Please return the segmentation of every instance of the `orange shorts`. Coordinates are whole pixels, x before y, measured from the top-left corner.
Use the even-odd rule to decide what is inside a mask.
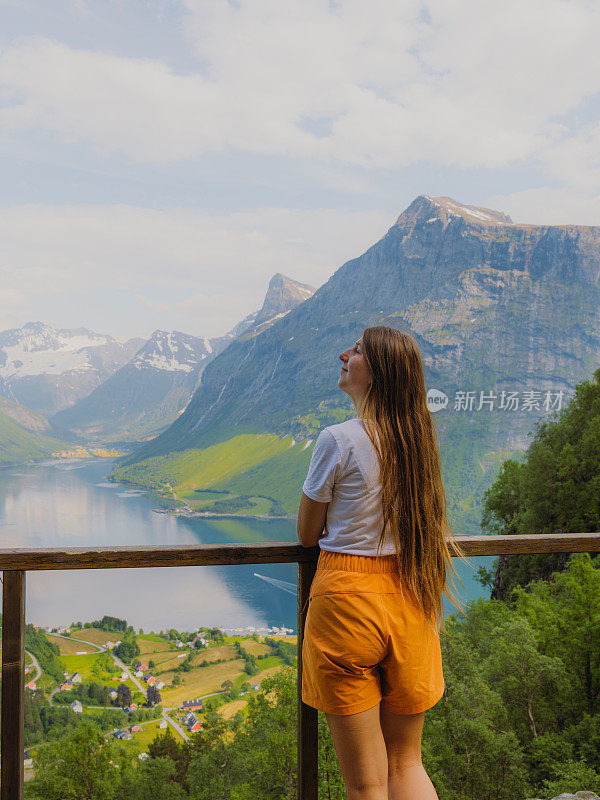
[[[308,705],[328,713],[346,715],[360,712],[378,705],[396,713],[415,714],[427,710],[439,701],[445,690],[438,630],[427,623],[422,611],[403,596],[394,556],[365,556],[321,550],[315,575],[310,589],[302,649],[302,701]]]

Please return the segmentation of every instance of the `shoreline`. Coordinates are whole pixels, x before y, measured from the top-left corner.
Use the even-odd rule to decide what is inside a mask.
[[[188,507],[182,509],[160,508],[153,508],[152,510],[154,513],[185,517],[223,518],[246,519],[269,520],[275,520],[288,519],[292,520],[297,519],[297,515],[269,515],[224,513],[195,511]]]

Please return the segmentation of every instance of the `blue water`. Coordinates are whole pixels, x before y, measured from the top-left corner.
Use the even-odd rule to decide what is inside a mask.
[[[240,566],[27,572],[26,617],[33,624],[57,626],[96,619],[106,614],[124,618],[137,629],[160,631],[170,628],[189,631],[199,626],[219,626],[224,628],[285,626],[297,631],[297,602],[293,590],[297,581],[296,564],[261,564]],[[152,492],[106,482],[113,463],[111,459],[56,460],[0,470],[0,547],[51,547],[220,543],[231,542],[297,542],[295,520],[210,519],[177,517],[153,512],[160,502]],[[490,568],[494,557],[472,558],[473,569],[459,559],[453,563],[466,589],[455,581],[461,602],[490,594],[473,578],[480,563]],[[445,601],[445,614],[457,610],[450,602]]]

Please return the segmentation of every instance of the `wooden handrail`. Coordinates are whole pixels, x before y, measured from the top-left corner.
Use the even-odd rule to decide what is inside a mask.
[[[111,569],[145,567],[205,566],[269,563],[304,563],[318,561],[319,546],[307,548],[295,543],[279,542],[275,543],[180,545],[96,547],[0,549],[0,571],[21,570]],[[454,537],[466,556],[488,556],[502,554],[511,554],[600,551],[600,532],[595,533],[575,533],[463,536]]]
[[[303,703],[301,697],[302,663],[302,643],[306,612],[306,604],[320,551],[319,547],[305,548],[295,542],[272,543],[187,545],[167,545],[154,547],[32,548],[0,549],[0,569],[3,573],[2,680],[1,719],[1,755],[0,800],[23,800],[24,682],[25,571],[206,566],[269,563],[298,563],[298,624],[297,633],[298,679],[298,800],[317,800],[318,780],[318,715],[316,710]],[[489,556],[505,554],[531,554],[585,552],[600,552],[600,532],[479,536],[458,536],[454,538],[466,556]]]

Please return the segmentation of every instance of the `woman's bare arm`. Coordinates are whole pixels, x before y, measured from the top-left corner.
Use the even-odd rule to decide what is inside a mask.
[[[297,528],[298,539],[301,545],[305,547],[312,547],[317,545],[319,540],[325,533],[325,527],[328,504],[312,500],[302,492],[298,513]]]

